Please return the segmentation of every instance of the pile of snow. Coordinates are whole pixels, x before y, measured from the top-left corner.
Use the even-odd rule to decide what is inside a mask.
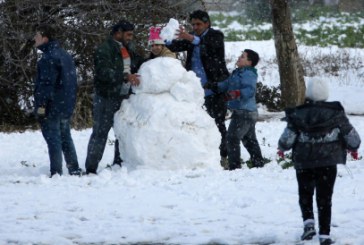
[[[123,101],[120,110],[115,114],[114,123],[115,138],[119,139],[121,156],[125,162],[124,166],[131,168],[140,167],[158,169],[190,169],[198,167],[209,167],[218,168],[220,164],[216,164],[219,152],[218,148],[220,136],[213,120],[203,108],[203,100],[204,94],[200,84],[200,80],[196,77],[195,73],[186,71],[181,64],[179,60],[171,58],[157,58],[144,63],[139,71],[141,78],[141,86],[134,88],[135,95]]]

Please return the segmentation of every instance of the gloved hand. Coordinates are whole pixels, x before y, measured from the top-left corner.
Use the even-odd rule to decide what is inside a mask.
[[[277,154],[280,159],[284,159],[285,157],[284,152],[283,151],[278,149]]]
[[[209,89],[213,91],[214,93],[218,93],[218,87],[217,83],[207,82],[207,83],[203,85],[204,90],[205,89]]]
[[[354,160],[359,160],[359,156],[357,151],[349,151],[349,152],[351,156]]]
[[[236,99],[240,97],[240,90],[232,90],[228,91],[225,95],[225,100],[227,101]]]

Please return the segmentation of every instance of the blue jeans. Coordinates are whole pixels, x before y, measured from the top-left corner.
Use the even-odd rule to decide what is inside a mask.
[[[86,173],[96,173],[99,163],[102,158],[104,152],[108,134],[114,122],[114,116],[115,112],[119,110],[122,100],[120,99],[105,98],[95,94],[93,105],[93,130],[89,141],[86,161],[85,165]],[[116,149],[119,143],[115,143],[115,154],[119,154],[119,149]]]
[[[41,130],[44,138],[48,146],[48,152],[50,160],[50,169],[51,175],[58,174],[62,175],[62,154],[63,152],[66,163],[69,172],[80,169],[79,168],[76,151],[71,135],[70,128],[70,119],[65,119],[58,116],[51,117],[41,118],[39,120],[41,126]]]
[[[232,170],[241,167],[240,158],[240,141],[242,141],[245,148],[246,148],[250,155],[253,166],[258,167],[264,166],[263,159],[259,145],[256,136],[255,130],[255,126],[258,116],[258,112],[252,112],[245,110],[233,110],[233,112],[229,126],[227,134],[227,145],[229,168]]]

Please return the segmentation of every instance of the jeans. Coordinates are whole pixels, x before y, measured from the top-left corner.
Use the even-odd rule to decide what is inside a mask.
[[[310,219],[314,219],[313,206],[313,195],[316,188],[316,198],[319,222],[319,235],[330,235],[331,215],[332,199],[333,191],[337,173],[337,166],[335,165],[333,166],[316,168],[308,169],[296,169],[296,175],[298,183],[299,193],[299,203],[301,210],[303,221]]]
[[[76,151],[71,135],[70,128],[70,119],[65,119],[58,116],[54,116],[52,117],[40,118],[39,121],[41,126],[41,130],[44,138],[48,146],[48,152],[50,160],[50,169],[51,175],[58,174],[62,175],[62,152],[64,156],[68,170],[71,172],[79,169]]]
[[[114,114],[119,110],[122,100],[118,99],[105,98],[95,94],[93,105],[93,129],[88,145],[87,156],[85,165],[86,173],[96,173],[99,163],[102,158],[104,152],[109,131],[113,125],[114,121]],[[118,146],[118,141],[115,144],[115,156],[120,158]]]
[[[225,117],[227,112],[227,108],[226,103],[224,98],[224,94],[217,94],[215,95],[206,96],[205,98],[205,102],[204,104],[209,115],[213,118],[214,118],[216,124],[221,135],[221,141],[219,149],[220,149],[220,156],[223,157],[227,157],[227,155],[226,136],[227,132],[225,124]]]
[[[240,156],[241,155],[240,148],[240,141],[242,141],[245,148],[246,148],[250,155],[253,166],[258,167],[263,166],[263,159],[259,145],[256,136],[255,129],[255,125],[257,120],[258,114],[257,112],[252,112],[244,110],[233,110],[233,112],[227,134],[227,149],[228,155],[229,169],[233,169],[241,167]]]

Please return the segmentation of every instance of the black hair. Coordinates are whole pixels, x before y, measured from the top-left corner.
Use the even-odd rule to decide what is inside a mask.
[[[209,22],[210,24],[211,22],[210,23],[210,18],[208,14],[208,13],[202,10],[197,10],[193,12],[189,15],[190,22],[193,19],[198,19],[204,22],[205,23]]]
[[[51,40],[55,38],[55,31],[54,27],[48,24],[41,24],[37,26],[36,27],[36,32],[39,32],[43,37],[47,37],[50,41]]]
[[[255,67],[259,61],[260,60],[259,55],[258,53],[250,49],[246,49],[242,52],[246,52],[248,55],[248,60],[252,61],[252,67]]]
[[[129,31],[133,31],[135,28],[135,26],[131,23],[130,22],[125,20],[122,20],[120,21],[112,27],[111,34],[113,34],[119,31],[124,31],[122,32]]]

